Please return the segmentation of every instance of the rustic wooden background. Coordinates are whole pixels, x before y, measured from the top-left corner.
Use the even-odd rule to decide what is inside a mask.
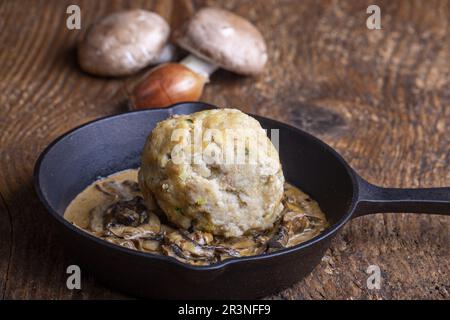
[[[203,100],[219,105],[239,107],[246,111],[283,120],[317,135],[338,150],[369,181],[383,185],[403,187],[450,186],[450,1],[375,1],[382,10],[382,30],[369,31],[366,27],[366,7],[374,1],[261,0],[207,1],[173,0],[148,1],[79,1],[82,12],[82,31],[71,31],[65,28],[66,8],[75,1],[2,0],[0,4],[0,256],[0,297],[7,299],[123,298],[127,297],[100,284],[87,272],[83,273],[82,291],[70,291],[65,287],[67,265],[74,263],[43,218],[45,213],[34,192],[32,184],[32,169],[37,156],[49,142],[69,129],[98,117],[125,111],[126,91],[138,77],[107,79],[89,76],[77,67],[74,48],[89,24],[110,12],[128,8],[145,8],[157,11],[176,27],[194,10],[204,5],[222,6],[250,19],[261,29],[267,41],[270,57],[267,70],[258,78],[243,78],[224,71],[216,72],[206,90]],[[290,299],[360,299],[425,298],[450,299],[449,218],[440,216],[397,214],[380,214],[357,219],[349,223],[336,239],[320,265],[303,281],[271,298]],[[374,263],[382,269],[381,290],[367,290],[365,269]]]

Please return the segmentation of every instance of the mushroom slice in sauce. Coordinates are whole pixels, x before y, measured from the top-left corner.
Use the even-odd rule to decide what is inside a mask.
[[[224,246],[214,246],[214,248],[220,258],[220,260],[223,260],[230,257],[240,257],[242,256],[238,250]]]
[[[139,227],[130,227],[118,225],[119,226],[109,226],[107,230],[108,230],[107,234],[113,235],[119,238],[127,239],[128,240],[139,239],[162,240],[163,236],[160,233],[156,232],[151,228],[147,228],[148,225],[144,225]]]
[[[284,228],[285,228],[289,235],[293,235],[293,234],[302,232],[304,230],[309,226],[309,222],[307,217],[303,214],[298,212],[290,211],[288,211],[283,215],[282,222],[281,222]]]
[[[103,239],[111,243],[125,247],[131,249],[137,249],[134,243],[130,240],[126,240],[115,237],[104,237]]]
[[[209,250],[213,250],[217,258],[222,259],[228,257],[237,257],[241,256],[239,252],[232,248],[224,246],[223,243],[214,244],[214,237],[211,233],[207,232],[197,231],[191,232],[193,233],[182,232],[183,235],[188,237],[199,245],[201,245],[203,249]]]
[[[147,221],[149,217],[148,218],[147,210],[143,202],[143,198],[138,196],[128,200],[124,200],[116,202],[110,205],[106,210],[104,216],[104,223],[106,227],[110,224],[116,224],[133,227],[137,227]]]
[[[122,182],[110,181],[100,182],[95,185],[96,189],[108,196],[113,197],[117,199],[130,200],[134,198],[139,192],[139,188],[138,183],[130,180],[126,180]]]
[[[210,245],[214,238],[212,234],[208,232],[196,231],[193,232],[188,235],[189,239],[190,238],[194,241],[200,245]]]
[[[106,209],[105,206],[97,206],[99,207],[94,207],[89,213],[89,223],[88,227],[91,232],[97,235],[102,235],[104,230],[104,225],[103,220],[104,214]]]
[[[262,253],[266,249],[260,243],[256,242],[254,238],[250,236],[243,236],[241,237],[232,238],[221,240],[224,242],[223,245],[225,247],[233,250],[233,253],[228,255],[236,257],[237,256],[245,256],[254,255]]]
[[[269,252],[274,250],[272,249],[279,249],[284,248],[288,244],[289,238],[289,233],[285,226],[281,225],[277,230],[273,236],[271,237],[267,243],[268,248]]]
[[[316,229],[319,231],[323,231],[327,225],[327,222],[323,219],[319,217],[311,215],[305,215],[307,218],[309,223],[308,228],[315,229]]]
[[[173,244],[163,245],[161,246],[162,250],[162,252],[166,255],[174,258],[180,261],[188,264],[197,265],[208,265],[212,263],[217,262],[213,259],[210,259],[202,257],[195,257],[186,256],[186,254],[184,250],[177,245],[172,243]]]
[[[215,254],[214,249],[209,247],[203,246],[199,244],[181,232],[173,232],[165,236],[166,242],[174,244],[180,248],[184,252],[184,256],[191,257],[204,257],[210,259],[214,258]]]

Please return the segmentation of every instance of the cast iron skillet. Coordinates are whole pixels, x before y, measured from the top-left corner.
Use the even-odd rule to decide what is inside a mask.
[[[156,123],[173,114],[187,114],[216,107],[203,103],[181,103],[166,109],[157,109],[130,112],[97,120],[70,131],[48,146],[37,161],[34,174],[36,192],[57,226],[66,245],[83,267],[88,268],[101,281],[136,296],[159,298],[211,298],[234,299],[262,297],[279,291],[298,281],[311,272],[320,261],[334,236],[349,219],[366,214],[380,212],[400,212],[450,214],[450,188],[410,189],[381,188],[367,182],[357,175],[333,149],[318,139],[294,127],[255,115],[265,129],[279,129],[280,156],[286,180],[299,187],[317,200],[332,226],[315,238],[299,245],[269,254],[228,260],[209,266],[192,266],[181,263],[170,257],[139,252],[114,245],[99,239],[73,226],[63,218],[64,209],[74,197],[98,177],[108,175],[118,171],[139,166],[141,151],[147,136]]]

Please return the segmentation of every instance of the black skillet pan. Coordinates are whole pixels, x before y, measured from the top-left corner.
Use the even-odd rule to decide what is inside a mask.
[[[56,223],[66,245],[82,266],[88,268],[99,280],[121,290],[140,297],[189,299],[193,298],[228,299],[257,298],[272,294],[292,285],[310,273],[319,262],[330,244],[331,240],[344,224],[352,218],[375,212],[402,212],[444,214],[450,214],[450,188],[410,189],[397,189],[377,187],[360,178],[333,149],[318,139],[294,127],[255,115],[265,129],[279,129],[280,156],[286,180],[299,187],[317,200],[332,225],[325,232],[313,239],[299,245],[269,254],[228,260],[209,266],[192,266],[181,263],[169,257],[139,252],[111,244],[88,234],[73,226],[63,218],[64,209],[74,197],[99,176],[106,176],[118,171],[139,166],[141,151],[147,136],[156,123],[173,114],[186,114],[216,107],[203,103],[181,103],[166,109],[157,109],[130,112],[97,120],[73,130],[56,140],[42,153],[35,167],[35,185],[38,196]]]

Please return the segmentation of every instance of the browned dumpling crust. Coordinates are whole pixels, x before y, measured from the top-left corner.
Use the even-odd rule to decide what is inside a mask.
[[[256,231],[262,231],[273,227],[275,221],[279,218],[283,208],[282,203],[284,178],[278,153],[257,120],[236,109],[219,109],[199,112],[190,115],[174,116],[159,123],[151,133],[144,148],[141,161],[140,186],[145,198],[152,196],[171,222],[177,226],[186,229],[192,228],[227,237],[238,237]],[[238,149],[242,151],[245,158],[238,159]],[[196,140],[196,132],[201,132],[200,140]],[[228,159],[230,149],[235,159]],[[238,144],[236,139],[242,139]]]

